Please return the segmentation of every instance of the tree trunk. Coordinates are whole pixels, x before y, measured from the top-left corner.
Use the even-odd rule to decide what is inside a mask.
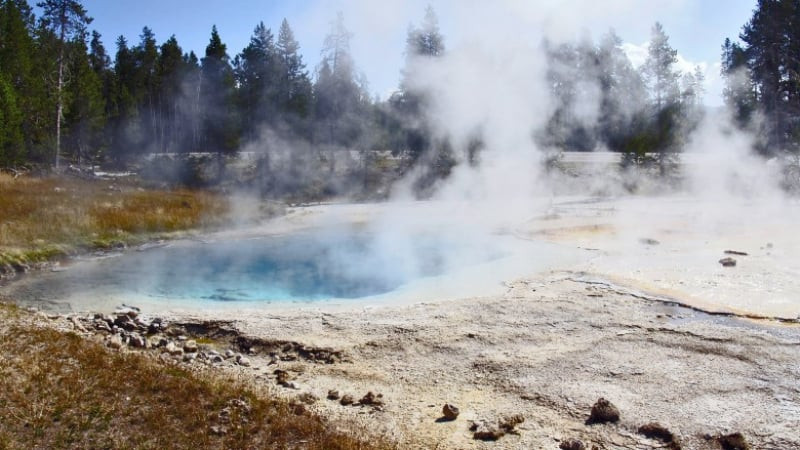
[[[56,143],[55,166],[57,172],[60,167],[61,134],[61,123],[63,115],[63,99],[62,95],[63,85],[64,48],[63,43],[64,34],[62,30],[61,37],[61,47],[59,51],[59,57],[57,91],[57,107],[56,130]]]
[[[55,168],[57,172],[60,167],[61,133],[61,125],[63,114],[63,94],[64,62],[65,44],[67,20],[66,19],[66,11],[62,8],[61,15],[61,19],[59,35],[59,47],[58,70],[57,93],[57,107],[56,130],[56,141]]]

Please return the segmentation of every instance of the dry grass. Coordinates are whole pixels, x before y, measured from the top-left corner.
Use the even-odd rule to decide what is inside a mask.
[[[0,445],[2,449],[57,448],[150,448],[154,449],[251,448],[363,449],[370,448],[389,448],[388,444],[373,438],[367,441],[364,433],[344,434],[308,411],[301,414],[289,403],[260,394],[235,381],[223,379],[216,375],[199,375],[138,353],[116,352],[76,335],[30,324],[34,316],[0,304]],[[211,426],[224,424],[219,414],[227,406],[230,412],[227,434],[221,436],[211,432]]]
[[[81,249],[103,248],[142,241],[158,234],[221,225],[227,216],[228,206],[224,198],[209,192],[186,190],[146,190],[135,185],[105,181],[89,181],[66,178],[41,178],[25,177],[17,179],[0,173],[0,265],[43,261]]]

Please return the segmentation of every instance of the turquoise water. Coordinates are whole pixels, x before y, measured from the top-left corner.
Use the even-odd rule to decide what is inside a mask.
[[[167,246],[143,251],[129,251],[117,256],[74,263],[63,272],[34,275],[19,286],[15,296],[39,301],[105,297],[116,298],[147,299],[166,302],[180,300],[220,303],[229,302],[310,302],[331,299],[355,299],[382,295],[421,278],[440,276],[446,272],[453,254],[458,255],[458,266],[482,263],[502,255],[496,251],[473,247],[465,251],[463,242],[457,242],[439,234],[420,234],[394,243],[367,233],[349,230],[335,233],[305,232],[282,236],[273,236],[206,243],[193,241],[176,242]]]

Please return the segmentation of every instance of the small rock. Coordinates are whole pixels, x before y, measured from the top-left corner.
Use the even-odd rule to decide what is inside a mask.
[[[739,431],[731,434],[718,436],[715,438],[723,450],[749,450],[750,448],[743,435]]]
[[[196,341],[194,340],[188,340],[184,343],[183,348],[184,352],[189,353],[194,353],[198,351],[198,346]]]
[[[131,332],[127,343],[132,347],[139,348],[147,348],[147,340],[142,336],[135,332]]]
[[[219,426],[215,425],[210,427],[211,434],[212,433],[216,435],[221,436],[228,434],[227,433],[227,428],[223,426]]]
[[[211,356],[210,360],[212,364],[213,363],[216,364],[224,362],[224,358],[220,355],[219,354]]]
[[[68,320],[71,322],[75,330],[85,333],[87,332],[87,330],[78,318],[73,316],[70,316]]]
[[[491,423],[485,420],[473,421],[470,426],[469,430],[473,432],[473,439],[487,441],[495,441],[504,436],[505,432],[494,424]]]
[[[363,396],[359,402],[362,405],[372,405],[379,406],[384,404],[382,398],[382,394],[375,394],[370,391]]]
[[[231,411],[229,407],[224,407],[218,414],[218,418],[221,423],[225,424],[229,424],[231,420],[230,419]]]
[[[197,357],[197,353],[185,353],[183,356],[183,361],[186,362],[190,362],[194,361]]]
[[[237,363],[241,366],[246,367],[250,367],[251,365],[250,359],[246,357],[239,357],[241,358],[237,358]]]
[[[658,240],[650,238],[642,238],[638,241],[640,241],[640,243],[647,245],[659,245],[660,243]]]
[[[120,328],[130,331],[137,330],[138,326],[131,316],[125,315],[118,315],[114,321],[114,325]]]
[[[174,343],[173,342],[169,342],[165,347],[166,353],[167,351],[170,355],[179,356],[183,354],[183,349],[179,347]]]
[[[310,405],[315,403],[320,399],[314,395],[310,393],[306,392],[299,395],[298,395],[297,399],[302,402]]]
[[[149,343],[150,347],[154,348],[158,348],[167,346],[169,344],[169,340],[166,338],[162,336],[158,336],[154,337],[150,337],[149,339]]]
[[[338,400],[340,397],[339,391],[334,389],[330,390],[329,390],[327,394],[327,399],[332,400]]]
[[[620,416],[619,411],[614,405],[607,400],[601,397],[597,401],[593,406],[591,410],[590,417],[587,419],[586,424],[593,424],[613,422],[619,421]]]
[[[225,351],[224,355],[225,359],[229,359],[234,357],[236,354],[235,352],[229,349]]]
[[[653,422],[640,426],[637,431],[638,433],[643,435],[648,438],[660,440],[667,443],[673,442],[675,438],[672,432],[660,424],[655,422]]]
[[[150,322],[150,323],[147,328],[147,333],[150,334],[155,334],[161,332],[163,329],[162,324],[159,322],[155,322],[155,318],[154,321]]]
[[[114,311],[114,315],[118,317],[123,316],[127,316],[132,319],[138,317],[140,310],[136,307],[125,306],[121,306],[123,307],[118,308]]]
[[[459,407],[451,404],[445,403],[442,409],[443,418],[449,421],[456,420],[460,413]]]
[[[93,322],[94,329],[98,331],[102,331],[110,333],[112,331],[111,327],[105,320],[99,319],[95,319]]]
[[[122,347],[123,343],[122,339],[120,335],[115,334],[110,336],[109,337],[106,342],[107,346],[113,349],[119,349]]]
[[[291,379],[290,375],[287,371],[280,369],[276,369],[272,372],[276,377],[276,383],[283,386],[287,386],[287,385]]]
[[[562,441],[559,446],[559,449],[564,450],[584,450],[587,448],[582,441],[575,439],[567,439],[569,440]]]
[[[524,417],[520,414],[516,414],[502,417],[499,421],[499,427],[507,433],[516,433],[515,427],[525,421]]]
[[[747,252],[732,250],[725,250],[724,253],[725,254],[743,256],[748,256],[748,254]]]
[[[354,403],[354,399],[352,395],[346,394],[341,397],[340,402],[341,405],[346,406],[350,405]]]
[[[146,335],[149,331],[149,323],[145,321],[143,321],[137,318],[138,319],[134,319],[134,322],[137,327],[137,331],[141,333]]]
[[[726,257],[721,259],[718,261],[723,267],[735,267],[737,263],[735,259],[730,257]]]

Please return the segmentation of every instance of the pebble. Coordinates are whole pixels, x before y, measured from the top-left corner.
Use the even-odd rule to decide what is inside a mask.
[[[455,420],[459,416],[460,412],[459,408],[457,406],[447,403],[445,403],[442,409],[443,418],[449,421]]]

